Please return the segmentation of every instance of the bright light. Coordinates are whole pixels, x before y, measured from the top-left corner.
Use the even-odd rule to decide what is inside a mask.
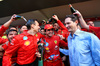
[[[0,0],[0,1],[4,1],[2,0]]]

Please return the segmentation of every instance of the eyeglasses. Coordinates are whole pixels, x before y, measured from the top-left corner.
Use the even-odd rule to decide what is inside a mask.
[[[53,28],[51,29],[47,29],[47,31],[51,31],[52,30],[53,32]]]

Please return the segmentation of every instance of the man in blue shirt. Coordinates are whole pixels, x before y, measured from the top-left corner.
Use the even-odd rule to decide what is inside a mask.
[[[65,25],[68,30],[70,33],[69,37],[68,38],[68,43],[69,53],[70,65],[73,66],[97,66],[95,65],[100,66],[100,41],[94,34],[82,31],[78,29],[77,24],[78,26],[78,21],[76,17],[77,16],[72,15],[68,15],[67,17],[66,15],[65,21]]]

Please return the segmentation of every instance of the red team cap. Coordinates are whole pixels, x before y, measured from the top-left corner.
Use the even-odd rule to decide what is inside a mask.
[[[54,27],[50,24],[46,24],[44,28],[45,29],[52,29]]]

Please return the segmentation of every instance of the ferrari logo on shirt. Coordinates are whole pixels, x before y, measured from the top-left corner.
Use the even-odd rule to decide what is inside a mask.
[[[36,36],[38,36],[37,33]]]
[[[54,43],[57,44],[57,40],[55,40]]]
[[[30,43],[30,41],[26,41],[25,44],[27,47]]]
[[[63,34],[63,30],[61,33]]]

